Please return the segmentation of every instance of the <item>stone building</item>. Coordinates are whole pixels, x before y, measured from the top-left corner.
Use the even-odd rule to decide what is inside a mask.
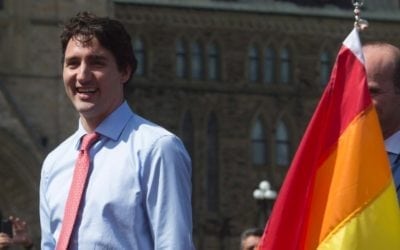
[[[260,209],[251,194],[261,180],[267,179],[275,190],[279,190],[293,155],[326,83],[337,51],[346,35],[352,30],[354,18],[351,1],[307,1],[241,0],[233,1],[191,0],[42,0],[38,1],[20,0],[0,0],[0,141],[3,145],[0,149],[0,208],[4,214],[13,214],[26,218],[36,239],[40,239],[38,212],[38,189],[41,164],[46,154],[71,133],[77,127],[77,116],[64,93],[61,77],[60,48],[58,38],[60,31],[59,24],[79,11],[88,10],[97,14],[112,16],[122,21],[131,34],[140,66],[127,90],[127,98],[137,113],[167,128],[181,137],[191,155],[193,163],[193,206],[195,242],[197,249],[236,249],[239,243],[239,236],[242,230],[260,223]],[[362,33],[362,40],[386,40],[400,47],[400,9],[398,1],[368,0],[361,15],[370,22],[370,27]]]

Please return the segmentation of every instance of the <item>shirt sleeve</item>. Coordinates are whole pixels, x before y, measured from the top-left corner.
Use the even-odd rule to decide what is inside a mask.
[[[47,159],[45,161],[43,165],[43,169],[41,174],[40,187],[40,213],[41,235],[41,249],[45,250],[49,249],[55,249],[55,242],[51,232],[50,210],[45,196],[48,181],[48,177],[45,173]]]
[[[168,135],[158,139],[148,153],[145,159],[144,170],[144,181],[143,185],[146,187],[145,194],[147,214],[148,215],[154,241],[154,249],[188,250],[193,249],[192,230],[191,186],[191,163],[190,158],[182,143],[176,136]]]

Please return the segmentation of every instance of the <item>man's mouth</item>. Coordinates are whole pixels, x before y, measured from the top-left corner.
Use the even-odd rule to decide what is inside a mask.
[[[76,88],[77,93],[85,94],[94,93],[97,91],[97,88],[85,88],[79,87],[81,88]]]

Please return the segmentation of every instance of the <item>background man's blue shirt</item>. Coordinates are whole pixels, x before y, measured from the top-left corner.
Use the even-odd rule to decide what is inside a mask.
[[[391,169],[397,193],[397,195],[400,202],[400,148],[400,131],[398,131],[385,140],[385,146],[387,153],[388,151],[389,160],[391,165]]]

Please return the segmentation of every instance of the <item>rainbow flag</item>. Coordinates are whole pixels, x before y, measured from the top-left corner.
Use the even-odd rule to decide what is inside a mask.
[[[368,92],[364,62],[358,31],[354,29],[344,41],[338,55],[328,84],[306,131],[283,184],[258,249],[263,250],[312,250],[316,249],[349,250],[400,250],[400,213],[387,155],[384,148],[383,139],[376,112]]]

